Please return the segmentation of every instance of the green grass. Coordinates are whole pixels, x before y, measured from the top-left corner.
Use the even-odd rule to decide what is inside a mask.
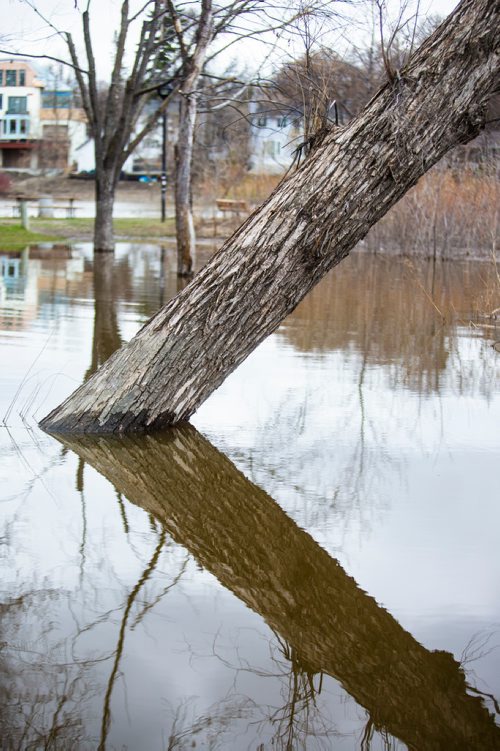
[[[143,218],[118,218],[113,221],[116,239],[124,238],[129,239],[156,239],[171,236],[175,233],[174,219],[169,218],[163,223],[157,219]],[[35,218],[30,220],[33,228],[43,232],[55,232],[63,237],[76,239],[81,238],[86,239],[92,237],[94,222],[92,218],[77,218],[68,219],[45,219]]]
[[[44,233],[27,231],[19,225],[8,221],[0,221],[0,249],[5,251],[11,249],[15,250],[30,244],[34,244],[42,242],[60,242],[62,238],[56,235],[49,235]]]
[[[35,218],[30,218],[31,232],[27,232],[18,225],[19,220],[0,220],[0,249],[6,249],[6,243],[14,249],[24,245],[33,244],[38,242],[91,241],[93,237],[94,220],[90,218]],[[166,238],[175,236],[175,222],[174,218],[168,218],[163,224],[159,219],[143,218],[116,218],[114,222],[115,239],[119,241],[124,240],[148,241],[157,242]],[[199,237],[213,237],[213,225],[210,219],[195,218],[196,231]],[[229,234],[240,222],[235,219],[231,222],[227,219],[218,221],[217,228],[225,235]]]

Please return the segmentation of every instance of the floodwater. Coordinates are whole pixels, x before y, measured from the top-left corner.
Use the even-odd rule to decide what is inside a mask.
[[[1,254],[0,292],[0,489],[0,746],[4,749],[61,749],[153,751],[170,749],[281,750],[287,749],[481,751],[500,749],[500,356],[491,345],[500,338],[500,328],[484,316],[500,304],[498,280],[490,263],[419,263],[355,254],[340,265],[215,393],[183,429],[145,437],[59,441],[39,431],[35,423],[85,379],[176,290],[173,248],[127,245],[94,263],[90,248],[82,245]]]

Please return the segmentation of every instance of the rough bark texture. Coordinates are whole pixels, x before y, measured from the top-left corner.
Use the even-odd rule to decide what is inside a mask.
[[[164,307],[141,331],[88,381],[40,423],[45,430],[56,432],[111,432],[149,430],[186,420],[238,364],[292,311],[309,290],[363,238],[369,229],[416,181],[452,147],[475,136],[483,126],[485,109],[500,71],[500,0],[462,0],[454,13],[427,40],[397,77],[381,89],[357,119],[345,128],[335,128],[323,135],[301,168],[286,178],[268,199],[220,249],[186,289]]]
[[[298,527],[264,491],[254,485],[190,425],[155,436],[82,438],[63,442],[114,484],[118,492],[156,517],[175,541],[187,548],[200,564],[261,617],[289,645],[294,656],[291,670],[311,675],[322,671],[340,680],[347,692],[367,710],[374,726],[401,739],[409,749],[432,751],[493,751],[500,748],[500,729],[480,698],[469,693],[462,667],[446,652],[429,652],[401,627],[398,622],[358,585],[309,535]]]
[[[98,170],[96,174],[95,193],[96,215],[94,225],[94,250],[97,252],[114,252],[114,247],[113,208],[114,204],[116,183],[112,175],[104,173],[104,170]]]

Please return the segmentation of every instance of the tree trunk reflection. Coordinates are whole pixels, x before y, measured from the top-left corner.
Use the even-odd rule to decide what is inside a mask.
[[[338,562],[293,522],[265,492],[247,480],[226,457],[188,425],[161,435],[132,438],[100,438],[64,439],[64,443],[115,485],[117,491],[155,517],[173,538],[182,545],[225,586],[262,617],[290,648],[299,664],[306,665],[309,676],[323,672],[337,678],[356,701],[366,709],[374,726],[403,740],[410,749],[427,749],[477,751],[500,748],[500,730],[480,699],[469,694],[463,670],[449,653],[427,651],[347,575]]]

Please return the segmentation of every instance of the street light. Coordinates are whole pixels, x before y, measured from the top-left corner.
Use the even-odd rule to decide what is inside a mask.
[[[166,202],[167,180],[167,107],[165,107],[162,112],[162,153],[161,176],[161,221],[165,223],[166,215]],[[173,83],[168,82],[166,83],[162,83],[157,89],[157,93],[162,100],[168,99],[174,88]]]

